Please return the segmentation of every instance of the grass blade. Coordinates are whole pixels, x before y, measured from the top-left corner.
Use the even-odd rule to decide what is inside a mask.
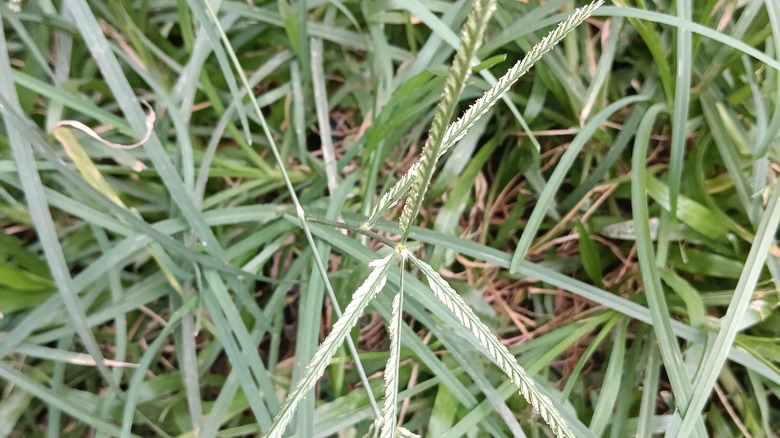
[[[617,396],[622,384],[630,383],[628,382],[622,382],[621,375],[623,369],[625,357],[625,345],[628,325],[624,319],[614,336],[612,349],[604,377],[604,382],[593,415],[589,429],[597,436],[604,436],[604,432],[616,406]]]
[[[172,314],[163,330],[145,352],[132,377],[128,386],[127,397],[123,412],[123,417],[121,434],[122,438],[131,436],[131,430],[133,422],[133,416],[145,375],[149,367],[166,340],[176,327],[180,320],[192,311],[196,303],[196,299],[192,298]]]
[[[599,16],[610,16],[615,17],[619,16],[639,19],[686,29],[710,39],[719,42],[744,53],[764,63],[768,66],[776,70],[780,71],[780,60],[775,59],[744,42],[718,31],[699,24],[683,20],[677,17],[657,12],[644,10],[630,7],[623,7],[607,6],[599,9],[594,15]]]
[[[620,109],[631,104],[647,100],[646,96],[639,95],[624,98],[609,105],[597,114],[582,128],[564,154],[545,187],[527,223],[515,250],[510,267],[510,272],[517,272],[519,265],[524,259],[548,210],[554,201],[554,197],[569,170],[573,166],[586,143],[603,122]]]
[[[58,408],[63,412],[94,427],[98,431],[111,435],[116,436],[120,435],[120,430],[114,425],[107,422],[90,412],[85,411],[77,403],[73,403],[71,398],[70,400],[63,398],[61,394],[55,394],[48,388],[35,381],[30,377],[11,367],[5,363],[0,362],[0,378],[44,401],[49,405]]]
[[[662,289],[660,277],[655,260],[649,224],[649,215],[647,203],[646,170],[645,163],[650,133],[657,116],[665,107],[661,104],[655,104],[649,108],[640,126],[635,140],[632,161],[632,210],[638,257],[644,288],[651,314],[654,329],[664,365],[676,396],[682,405],[687,404],[691,396],[691,384],[684,365],[681,352],[672,330],[668,306]],[[706,436],[703,423],[698,421],[694,436]]]
[[[44,193],[44,189],[34,158],[31,145],[20,132],[21,126],[11,122],[9,111],[4,105],[0,105],[0,112],[4,119],[14,159],[17,164],[21,182],[32,220],[34,224],[52,275],[75,329],[89,353],[93,358],[100,373],[114,390],[121,394],[120,389],[109,369],[104,365],[102,352],[86,320],[86,312],[74,286]],[[0,75],[11,78],[11,69],[2,23],[0,25]],[[0,91],[5,101],[14,106],[16,111],[20,111],[15,88],[11,81],[0,81]]]
[[[670,147],[670,157],[668,181],[670,202],[669,217],[671,217],[671,225],[662,215],[662,223],[660,227],[659,238],[658,264],[663,267],[666,256],[666,250],[668,243],[665,234],[677,224],[677,200],[680,189],[684,160],[689,109],[691,94],[691,83],[693,52],[691,31],[682,27],[677,30],[676,70],[673,113],[672,118],[672,137]],[[676,3],[678,18],[684,21],[691,21],[692,7],[690,0],[678,0]]]
[[[318,123],[319,133],[323,155],[328,186],[330,193],[334,193],[338,187],[339,179],[330,126],[329,114],[330,110],[327,99],[326,89],[325,74],[323,68],[323,54],[324,48],[322,39],[315,38],[311,42],[311,77],[314,90],[314,100]]]
[[[769,253],[769,249],[774,241],[776,232],[780,224],[780,185],[776,184],[773,188],[752,246],[725,316],[722,320],[722,325],[713,345],[702,364],[693,387],[693,396],[687,405],[684,417],[678,428],[673,426],[669,430],[667,437],[677,432],[684,434],[689,432],[699,418],[701,412],[710,396],[713,387],[726,360],[728,351],[732,346],[739,330],[742,317],[748,307],[756,285]]]

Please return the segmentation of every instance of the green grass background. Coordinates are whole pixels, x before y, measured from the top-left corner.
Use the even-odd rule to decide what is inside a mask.
[[[246,2],[232,0],[98,1],[5,1],[0,6],[0,223],[0,436],[247,436],[266,431],[292,383],[297,380],[335,319],[314,255],[322,261],[342,308],[365,276],[380,244],[374,239],[332,227],[325,219],[358,226],[378,198],[418,157],[470,4],[469,0],[330,0]],[[578,436],[777,436],[780,432],[780,318],[778,314],[780,174],[780,5],[775,1],[614,0],[554,49],[443,159],[411,236],[419,254],[452,283],[558,405]],[[413,272],[404,278],[407,297],[400,372],[401,424],[426,436],[544,436],[550,431]],[[462,112],[579,2],[500,0],[488,29],[476,69],[461,100]],[[345,347],[302,406],[290,432],[302,436],[363,436],[374,417],[358,368]],[[353,334],[371,391],[381,398],[391,296],[382,294]],[[152,137],[139,149],[110,149],[78,131],[53,129],[58,120],[79,120],[116,143],[131,143],[145,134],[144,100],[157,116]],[[398,238],[398,208],[376,230],[391,239]],[[296,203],[309,215],[313,247],[296,219]],[[400,277],[392,271],[386,291],[397,292]],[[247,97],[236,63],[246,76],[254,98]]]

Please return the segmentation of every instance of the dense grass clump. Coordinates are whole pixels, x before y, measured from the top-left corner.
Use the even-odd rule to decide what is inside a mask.
[[[777,244],[780,209],[780,7],[776,2],[597,0],[590,4],[564,0],[353,1],[206,1],[136,2],[71,0],[62,2],[4,1],[0,8],[0,320],[0,436],[433,436],[780,436],[780,248]]]

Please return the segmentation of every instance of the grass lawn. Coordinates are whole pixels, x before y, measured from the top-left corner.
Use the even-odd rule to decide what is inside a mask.
[[[0,436],[323,437],[544,437],[780,437],[780,53],[780,4],[775,0],[609,0],[603,5],[582,0],[288,0],[266,1],[212,0],[0,0],[0,406]]]

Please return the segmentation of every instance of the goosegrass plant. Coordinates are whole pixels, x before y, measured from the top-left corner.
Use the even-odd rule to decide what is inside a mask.
[[[779,432],[780,358],[777,351],[780,197],[777,182],[780,79],[780,10],[775,2],[614,1],[607,5],[570,1],[290,1],[178,0],[150,2],[0,2],[0,222],[0,435],[331,436],[338,433],[382,436],[545,435],[572,436],[775,436]]]
[[[490,0],[476,0],[463,28],[458,49],[444,87],[442,98],[436,109],[426,143],[419,160],[397,184],[381,197],[368,221],[360,227],[364,230],[370,229],[372,222],[406,194],[405,204],[400,218],[401,238],[393,253],[371,263],[372,271],[363,284],[357,289],[343,315],[321,346],[278,414],[267,436],[280,437],[291,420],[299,401],[312,389],[334,355],[339,344],[343,342],[369,304],[385,283],[389,268],[399,257],[402,261],[401,270],[405,269],[404,261],[408,259],[421,270],[435,296],[478,341],[488,355],[502,369],[557,436],[575,436],[547,396],[538,391],[535,384],[508,350],[449,284],[428,264],[412,255],[407,248],[407,240],[413,223],[434,173],[438,159],[478,121],[542,55],[550,50],[600,6],[603,1],[596,1],[572,14],[537,44],[460,118],[448,125],[470,73],[472,64],[495,5]],[[398,363],[400,356],[400,331],[404,290],[402,286],[393,302],[393,311],[390,329],[391,349],[385,373],[385,402],[379,428],[381,437],[393,437],[396,432]]]

